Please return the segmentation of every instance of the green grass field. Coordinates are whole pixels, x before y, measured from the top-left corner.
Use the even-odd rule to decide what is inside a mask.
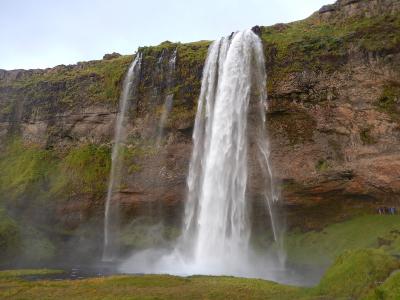
[[[285,238],[285,247],[287,251],[288,260],[296,264],[318,264],[329,265],[339,255],[347,250],[352,250],[370,248],[380,248],[391,254],[400,254],[400,215],[364,215],[342,222],[329,225],[320,231],[298,232],[290,232]]]
[[[198,276],[180,277],[166,275],[122,276],[115,276],[77,280],[48,281],[50,280],[28,281],[23,279],[22,275],[38,275],[54,272],[50,270],[32,270],[0,271],[0,299],[142,299],[283,299],[380,299],[400,299],[400,273],[398,273],[400,262],[395,258],[382,250],[370,249],[348,251],[339,256],[318,285],[312,288],[305,288],[283,285],[264,280],[229,277]]]
[[[228,277],[200,276],[182,277],[164,275],[124,276],[115,276],[74,280],[51,281],[47,280],[27,281],[23,275],[41,275],[60,271],[54,270],[16,270],[0,271],[0,299],[168,299],[316,299],[400,299],[400,262],[397,257],[400,253],[400,216],[363,215],[344,222],[329,225],[320,231],[292,232],[287,235],[285,240],[289,263],[330,265],[318,285],[311,288],[297,287],[279,284],[265,280]]]

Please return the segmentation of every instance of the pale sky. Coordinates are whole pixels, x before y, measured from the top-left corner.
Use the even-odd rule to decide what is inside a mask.
[[[15,0],[0,0],[0,69],[35,68],[51,67],[61,64],[71,64],[81,61],[100,59],[105,53],[118,52],[122,54],[133,54],[139,46],[156,45],[166,40],[185,42],[201,40],[212,40],[238,30],[249,28],[255,25],[271,25],[277,23],[284,23],[305,18],[325,4],[333,4],[334,0],[173,0]]]

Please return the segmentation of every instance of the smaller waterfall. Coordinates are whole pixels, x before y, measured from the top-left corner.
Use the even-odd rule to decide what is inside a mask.
[[[122,91],[119,101],[119,110],[116,121],[114,137],[114,142],[112,150],[112,163],[105,205],[104,234],[103,261],[111,261],[115,259],[118,254],[119,216],[119,203],[113,199],[114,193],[119,187],[121,182],[122,158],[120,154],[122,149],[121,146],[125,143],[127,135],[127,127],[129,120],[129,112],[131,101],[136,89],[141,67],[142,57],[141,53],[138,53],[128,69],[123,82]]]
[[[173,99],[174,95],[170,90],[174,84],[174,75],[176,66],[177,48],[173,52],[171,57],[168,62],[168,67],[166,81],[166,88],[168,93],[165,99],[158,127],[156,143],[158,149],[160,147],[164,132],[164,129],[168,116],[172,109],[173,105]]]

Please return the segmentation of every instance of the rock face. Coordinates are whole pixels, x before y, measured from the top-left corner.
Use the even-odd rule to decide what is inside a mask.
[[[373,211],[378,206],[400,206],[400,0],[344,0],[322,8],[306,20],[288,24],[279,24],[269,27],[254,27],[264,44],[268,79],[269,106],[267,120],[271,143],[271,154],[277,181],[283,191],[281,204],[285,209],[289,227],[299,226],[304,229],[319,228],[329,222],[337,221],[362,211]],[[24,185],[0,185],[0,202],[17,218],[24,213],[22,206],[36,205],[32,197],[27,201],[26,193],[40,197],[44,192],[50,199],[49,210],[55,213],[53,217],[41,222],[63,230],[67,228],[73,232],[101,223],[105,196],[109,161],[103,159],[104,149],[110,149],[113,137],[113,129],[118,109],[117,104],[123,76],[133,56],[108,55],[104,60],[82,63],[72,66],[59,66],[52,69],[0,71],[0,137],[3,153],[0,162],[6,163],[12,141],[19,140],[23,149],[39,149],[51,158],[51,165],[46,170],[59,170],[58,174],[70,174],[67,181],[49,179],[51,172],[44,176],[24,178]],[[191,136],[202,71],[209,41],[186,44],[165,42],[158,46],[138,49],[144,57],[138,93],[131,114],[124,181],[119,194],[125,224],[148,211],[171,226],[179,224],[186,191],[186,177],[191,151]],[[173,107],[164,129],[161,147],[155,145],[165,95],[174,93]],[[177,55],[174,88],[167,87],[166,81],[168,61],[176,48]],[[257,185],[262,184],[255,180],[247,192],[257,203]],[[96,166],[92,173],[82,174],[85,165]],[[266,215],[255,210],[261,220]],[[9,176],[0,172],[0,179]]]
[[[339,21],[347,18],[356,17],[374,17],[379,16],[383,14],[391,14],[393,15],[399,12],[400,6],[399,1],[387,0],[339,0],[335,3],[330,5],[326,5],[321,8],[317,13],[319,17],[323,20],[332,21],[332,20]]]

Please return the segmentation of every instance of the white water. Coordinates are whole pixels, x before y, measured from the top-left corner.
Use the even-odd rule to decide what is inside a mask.
[[[210,46],[203,72],[201,92],[199,99],[193,137],[193,151],[187,180],[188,192],[182,235],[173,251],[154,249],[150,249],[135,254],[119,267],[123,272],[156,273],[167,273],[181,275],[199,274],[232,275],[277,279],[282,275],[274,273],[283,267],[277,256],[269,253],[257,254],[250,245],[251,228],[248,203],[246,195],[249,178],[249,130],[253,131],[259,168],[265,184],[262,193],[265,200],[265,205],[270,214],[274,241],[279,242],[279,231],[273,209],[274,203],[278,200],[277,193],[274,187],[269,159],[269,149],[265,127],[266,93],[266,78],[264,56],[261,41],[252,31],[247,30],[216,41]],[[249,128],[249,110],[257,112],[252,116],[251,125],[255,128]]]
[[[140,72],[142,57],[141,53],[138,53],[129,68],[126,74],[123,82],[122,91],[119,101],[119,110],[116,121],[114,137],[114,142],[112,150],[112,163],[105,205],[104,236],[103,261],[113,261],[118,255],[118,240],[117,242],[119,231],[119,207],[118,202],[113,199],[115,190],[119,188],[121,181],[121,170],[122,164],[120,152],[121,152],[121,146],[125,143],[127,135],[127,124],[129,120],[128,112],[129,114],[130,103],[135,85],[135,77],[137,77]]]

